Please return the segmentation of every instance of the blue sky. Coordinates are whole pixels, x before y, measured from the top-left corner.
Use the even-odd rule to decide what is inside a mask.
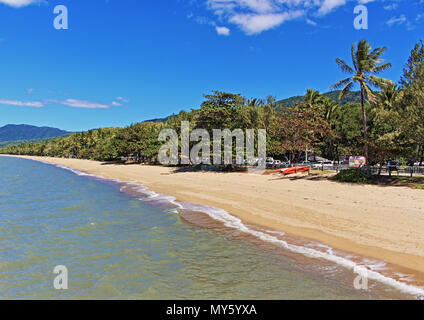
[[[122,126],[198,107],[203,99],[203,94],[218,90],[240,93],[249,98],[273,95],[278,99],[305,94],[307,87],[326,92],[330,85],[343,77],[334,61],[338,57],[348,60],[351,44],[365,38],[375,47],[387,46],[386,60],[393,63],[393,68],[383,75],[397,82],[414,43],[424,38],[424,0],[169,0],[142,1],[138,0],[40,0],[0,0],[0,126],[11,123],[53,126],[74,131],[109,126]],[[357,30],[353,27],[354,7],[359,4],[366,5],[369,16],[369,30]],[[54,17],[53,8],[58,5],[65,5],[68,9],[69,30],[56,30],[53,26]]]

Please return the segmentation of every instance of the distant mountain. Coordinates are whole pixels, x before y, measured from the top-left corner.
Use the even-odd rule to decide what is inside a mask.
[[[361,92],[359,91],[352,91],[352,92],[348,94],[346,98],[342,101],[342,104],[353,103],[360,103],[361,101]],[[323,95],[328,97],[336,101],[338,101],[339,97],[341,91],[332,91],[328,92],[323,94]]]
[[[168,119],[172,117],[173,116],[169,116],[164,118],[159,118],[143,121],[144,122],[150,122],[161,123],[165,123]]]
[[[304,96],[295,96],[275,102],[274,105],[275,110],[280,111],[285,108],[290,107],[292,107],[301,102],[304,101]],[[349,94],[342,102],[342,104],[351,103],[360,103],[361,99],[361,95],[360,91],[354,91]],[[330,98],[336,101],[338,101],[338,96],[339,98],[340,91],[331,91],[329,92],[321,94]]]
[[[69,132],[55,128],[47,127],[39,127],[28,125],[7,125],[0,128],[0,142],[19,141],[47,139],[59,137],[70,134]]]

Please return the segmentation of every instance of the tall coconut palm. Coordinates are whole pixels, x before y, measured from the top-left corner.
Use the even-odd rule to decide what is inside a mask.
[[[390,80],[378,77],[374,74],[378,74],[390,68],[393,64],[389,63],[381,64],[384,60],[380,58],[387,48],[379,48],[372,50],[370,44],[365,40],[361,40],[358,44],[354,43],[352,46],[351,52],[353,67],[349,66],[344,60],[336,58],[336,62],[342,71],[350,75],[350,77],[337,82],[330,88],[335,89],[343,88],[340,93],[339,98],[341,102],[353,88],[355,83],[359,84],[361,89],[361,102],[363,118],[364,149],[367,162],[367,166],[369,169],[368,143],[367,116],[365,106],[365,99],[367,98],[372,101],[376,101],[376,96],[370,87],[375,87],[380,89],[392,83]]]

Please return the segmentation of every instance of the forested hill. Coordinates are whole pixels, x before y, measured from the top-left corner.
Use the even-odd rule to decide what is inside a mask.
[[[158,118],[144,121],[142,122],[149,122],[160,123],[164,123],[170,118],[176,114],[172,114],[174,115],[162,118]]]
[[[305,100],[305,96],[294,96],[289,98],[277,101],[274,104],[274,109],[277,111],[281,111],[285,108],[292,107],[301,102]],[[361,98],[360,91],[353,91],[342,101],[342,105],[348,103],[361,103]],[[322,95],[330,98],[337,102],[339,97],[340,91],[332,91],[322,94]],[[164,118],[160,118],[144,121],[145,122],[151,122],[164,123],[173,116],[169,116]]]
[[[64,136],[71,133],[69,132],[55,128],[47,127],[39,127],[28,125],[10,125],[10,124],[0,128],[0,142],[29,140],[44,139],[59,137]]]
[[[274,106],[275,110],[280,111],[285,108],[294,106],[300,102],[304,101],[305,97],[303,96],[296,96],[292,97],[275,102]],[[360,103],[361,99],[360,91],[354,91],[349,94],[342,102],[342,104],[351,103],[351,102],[356,103]],[[339,98],[340,91],[331,91],[329,92],[321,94],[330,98],[336,101],[338,101],[338,96]]]

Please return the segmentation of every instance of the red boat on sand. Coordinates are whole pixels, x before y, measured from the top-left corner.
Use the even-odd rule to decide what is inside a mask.
[[[280,169],[276,171],[279,173],[283,173],[281,174],[286,175],[293,174],[303,172],[309,172],[310,168],[309,166],[298,166],[294,167],[285,169]]]

